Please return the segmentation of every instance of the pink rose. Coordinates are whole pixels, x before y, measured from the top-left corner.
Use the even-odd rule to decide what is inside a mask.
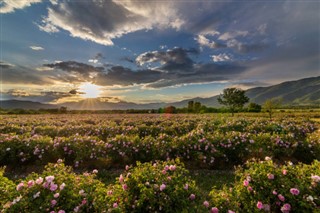
[[[279,194],[278,197],[279,200],[283,202],[285,201],[285,197],[283,195]]]
[[[162,191],[167,187],[165,186],[167,185],[163,184],[161,185],[160,186],[160,191]]]
[[[284,213],[289,213],[291,209],[291,205],[287,203],[285,204],[281,207],[281,211]]]
[[[193,194],[191,194],[189,198],[191,199],[189,200],[194,200],[196,196]]]
[[[295,188],[291,188],[290,191],[291,194],[295,195],[299,195],[300,191],[299,190]]]
[[[57,201],[55,200],[51,200],[51,203],[52,207],[56,205],[57,203]]]
[[[207,208],[209,207],[209,202],[208,201],[204,201],[203,205]]]
[[[263,203],[260,201],[258,201],[256,206],[257,206],[258,209],[262,209],[263,207]]]
[[[51,191],[55,191],[58,187],[58,185],[57,184],[51,183],[50,185],[50,189]]]
[[[266,175],[269,177],[267,178],[271,180],[274,179],[274,176],[275,175],[271,174]]]
[[[217,207],[212,207],[211,209],[211,213],[219,213],[219,211]]]

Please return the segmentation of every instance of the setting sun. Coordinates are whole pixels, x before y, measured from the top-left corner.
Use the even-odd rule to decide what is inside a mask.
[[[79,88],[80,88],[80,92],[83,92],[82,97],[87,98],[95,98],[99,97],[99,96],[101,92],[100,87],[96,85],[89,82],[85,82],[87,83],[83,83]]]

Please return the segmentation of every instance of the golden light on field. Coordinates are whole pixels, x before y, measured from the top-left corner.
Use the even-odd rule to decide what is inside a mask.
[[[101,92],[100,87],[96,85],[89,82],[87,82],[80,85],[79,89],[81,90],[78,90],[84,94],[80,95],[84,98],[95,98],[99,97],[99,96]]]

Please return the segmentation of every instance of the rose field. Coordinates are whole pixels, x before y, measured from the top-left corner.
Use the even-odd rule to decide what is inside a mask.
[[[96,114],[78,115],[74,114],[44,115],[2,115],[0,122],[0,212],[7,212],[201,212],[320,212],[320,125],[319,115],[313,112],[291,113],[276,113],[271,121],[265,113],[244,113],[231,117],[225,114],[118,114]]]

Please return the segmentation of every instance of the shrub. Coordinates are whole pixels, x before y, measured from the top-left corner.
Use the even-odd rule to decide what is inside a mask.
[[[104,185],[99,181],[94,179],[95,174],[86,173],[79,175],[73,173],[71,167],[67,167],[62,163],[55,164],[48,164],[42,174],[33,173],[20,182],[10,193],[17,196],[12,200],[7,200],[6,204],[4,207],[5,212],[70,212],[74,211],[89,212],[94,212],[95,210],[93,203],[95,192],[100,188],[104,188]]]
[[[142,164],[138,162],[136,167],[128,168],[125,173],[120,175],[115,184],[109,187],[107,193],[101,191],[102,195],[101,194],[97,196],[99,200],[97,200],[96,204],[102,212],[105,207],[105,199],[107,203],[107,208],[113,212],[196,212],[196,192],[195,183],[187,175],[189,174],[182,164],[179,160],[162,162],[161,160],[155,163],[146,163]]]
[[[268,160],[260,162],[256,161],[250,162],[246,164],[247,169],[237,169],[236,174],[237,180],[232,190],[225,188],[221,190],[212,190],[210,194],[212,199],[212,203],[222,211],[230,209],[241,212],[258,212],[263,211],[270,212],[314,212],[320,209],[320,161],[315,161],[310,165],[303,164],[293,165],[290,163],[282,166],[278,166],[268,159]]]

